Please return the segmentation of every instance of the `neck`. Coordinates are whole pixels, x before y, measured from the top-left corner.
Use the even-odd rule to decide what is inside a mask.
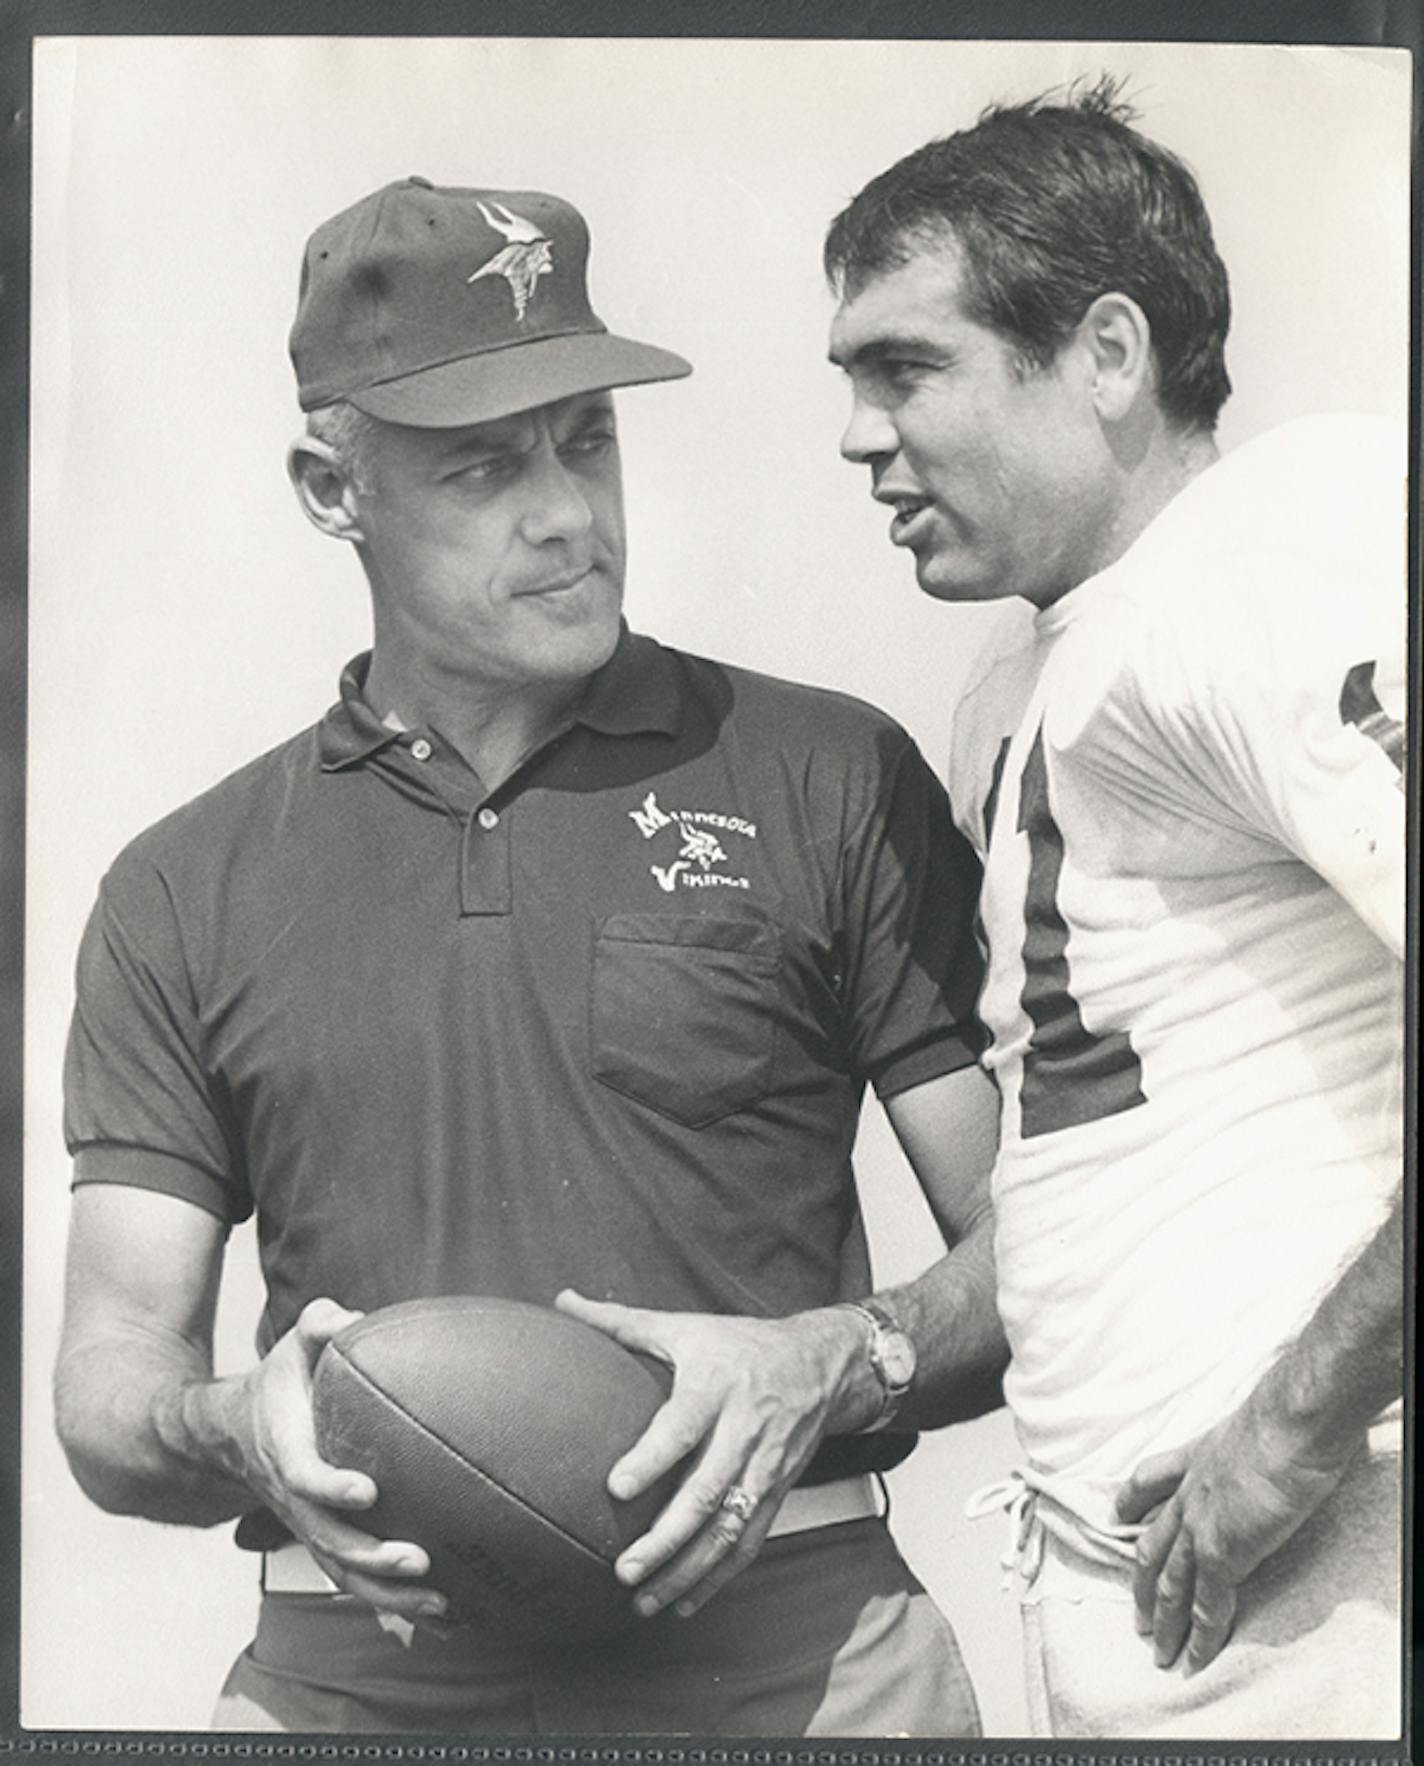
[[[1056,603],[1076,587],[1115,564],[1165,508],[1198,476],[1220,457],[1216,442],[1211,434],[1173,432],[1159,425],[1140,427],[1135,435],[1119,432],[1109,442],[1118,465],[1099,525],[1081,554],[1065,560],[1061,579],[1043,585],[1041,591],[1025,597],[1042,610]]]
[[[1118,560],[1167,506],[1176,499],[1189,484],[1220,457],[1214,436],[1195,431],[1184,433],[1158,427],[1140,456],[1133,461],[1124,478],[1125,491],[1107,536],[1105,554],[1096,565],[1099,571]]]
[[[375,651],[364,690],[367,701],[380,717],[407,729],[430,729],[458,752],[490,792],[508,779],[523,761],[561,728],[587,685],[583,679],[548,682],[473,683],[406,679]]]

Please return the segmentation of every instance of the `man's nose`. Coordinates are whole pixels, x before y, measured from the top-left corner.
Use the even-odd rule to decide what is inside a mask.
[[[851,415],[841,439],[840,452],[845,459],[855,464],[866,464],[894,452],[898,445],[898,436],[893,424],[880,406],[860,394],[854,394]]]
[[[582,540],[594,526],[592,510],[579,482],[553,447],[543,447],[526,478],[527,503],[521,522],[521,530],[529,543],[538,545],[551,540]]]

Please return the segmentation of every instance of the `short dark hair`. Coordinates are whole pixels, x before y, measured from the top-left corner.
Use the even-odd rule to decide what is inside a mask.
[[[351,479],[355,489],[363,493],[370,489],[374,478],[374,459],[380,422],[343,398],[312,409],[307,415],[306,430],[309,435],[326,443],[332,450],[338,463]]]
[[[1097,296],[1115,291],[1135,299],[1151,325],[1161,409],[1172,423],[1210,432],[1231,389],[1223,351],[1231,313],[1228,281],[1195,178],[1181,160],[1131,127],[1136,114],[1120,95],[1118,80],[1107,77],[1019,104],[991,106],[970,129],[927,143],[872,180],[831,224],[825,247],[826,275],[843,292],[909,260],[918,250],[949,234],[964,256],[966,313],[1006,337],[1035,367],[1047,366]]]

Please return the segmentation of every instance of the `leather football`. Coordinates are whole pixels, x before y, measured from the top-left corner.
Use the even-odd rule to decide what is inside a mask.
[[[377,1485],[378,1502],[351,1519],[379,1537],[414,1541],[431,1556],[430,1586],[447,1595],[451,1620],[485,1626],[533,1642],[568,1643],[611,1635],[632,1621],[631,1593],[612,1574],[615,1557],[651,1524],[675,1486],[675,1473],[629,1503],[613,1500],[605,1484],[610,1468],[643,1431],[670,1390],[671,1372],[649,1359],[634,1355],[602,1333],[553,1309],[498,1298],[455,1296],[414,1300],[372,1312],[339,1333],[321,1353],[314,1376],[313,1401],[318,1450],[328,1463],[369,1473]]]

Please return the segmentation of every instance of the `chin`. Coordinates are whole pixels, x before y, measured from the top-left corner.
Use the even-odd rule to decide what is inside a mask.
[[[1017,591],[996,579],[933,559],[917,562],[916,571],[917,583],[922,593],[933,599],[950,603],[976,603],[1009,597]]]
[[[587,676],[603,666],[612,656],[619,642],[621,627],[620,612],[616,605],[608,612],[602,612],[546,634],[544,643],[540,646],[547,675],[567,678]]]

